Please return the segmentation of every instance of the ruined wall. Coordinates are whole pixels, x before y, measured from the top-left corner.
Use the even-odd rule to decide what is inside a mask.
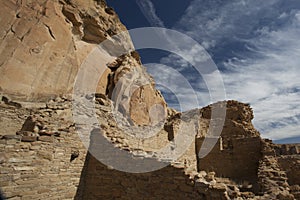
[[[167,166],[154,172],[134,174],[119,171],[110,166],[105,165],[88,153],[83,172],[81,177],[80,188],[76,198],[83,199],[95,199],[113,197],[117,199],[131,199],[137,197],[147,199],[229,199],[240,197],[251,198],[258,194],[259,189],[257,172],[258,174],[259,161],[262,157],[261,150],[261,139],[257,134],[256,130],[249,126],[232,125],[232,120],[236,120],[236,118],[228,118],[222,137],[228,144],[218,143],[210,153],[205,158],[198,160],[196,155],[199,150],[195,147],[200,147],[198,143],[202,138],[194,139],[191,145],[181,157]],[[184,134],[178,132],[180,115],[173,113],[170,117],[165,125],[163,130],[156,136],[158,140],[154,138],[145,139],[144,143],[139,143],[137,138],[130,140],[123,131],[118,131],[118,124],[113,125],[112,129],[103,130],[103,134],[120,148],[125,150],[135,155],[135,151],[143,152],[136,159],[147,159],[147,152],[155,152],[175,138],[177,134]],[[99,142],[95,138],[91,140],[91,152],[102,152],[99,159],[115,160],[115,164],[119,166],[126,166],[129,161],[123,158],[120,154],[114,152],[105,152],[98,146]],[[231,109],[241,108],[236,116],[243,116],[248,117],[252,115],[250,108],[238,102],[232,101],[228,103],[228,113],[227,117],[234,114]],[[200,126],[203,130],[198,132],[203,134],[205,129],[208,125],[205,119],[207,108],[200,110],[195,110],[182,114],[190,119],[198,113],[203,113],[204,118],[200,118]],[[196,124],[183,120],[180,122],[190,127]],[[96,136],[102,133],[95,131]],[[235,132],[225,132],[229,130],[235,130]],[[185,133],[188,129],[184,126]],[[248,123],[251,123],[251,116]],[[156,182],[160,182],[159,186]]]
[[[183,169],[179,169],[169,166],[153,172],[138,174],[133,174],[110,169],[92,156],[89,153],[86,160],[86,164],[82,178],[79,186],[80,190],[77,195],[77,199],[137,199],[135,198],[145,199],[199,199],[199,195],[195,189],[193,184],[189,178],[184,172]]]
[[[265,139],[262,142],[262,151],[261,151],[263,158],[259,161],[258,176],[258,181],[260,189],[259,193],[263,198],[268,199],[294,199],[295,197],[291,191],[291,187],[288,182],[288,178],[285,169],[281,168],[278,161],[278,157],[275,150],[274,145],[271,140]]]
[[[288,181],[290,185],[300,185],[300,167],[299,156],[282,156],[278,158],[279,163],[280,167],[286,171],[288,177]]]
[[[260,150],[261,146],[261,140],[258,136],[254,138],[249,138],[239,139],[231,138],[231,146],[221,149],[220,148],[220,139],[218,143],[209,154],[209,155],[203,158],[198,161],[199,170],[214,171],[218,176],[223,177],[227,177],[232,179],[241,184],[245,183],[252,187],[256,187],[253,191],[257,192],[257,172],[259,163],[257,162],[260,160],[261,156]],[[200,143],[197,146],[201,147],[202,141],[198,140],[196,141]]]
[[[124,155],[108,148],[102,149],[103,147],[99,145],[99,136],[100,132],[97,130],[92,132],[91,137],[91,145],[86,158],[78,190],[75,199],[162,199],[195,199],[228,200],[239,194],[228,194],[229,188],[221,182],[215,179],[214,173],[208,173],[204,172],[200,173],[196,171],[188,171],[190,162],[185,165],[180,165],[181,160],[190,155],[187,151],[176,163],[160,163],[161,161],[140,156],[135,157],[131,155],[129,159],[124,158]],[[130,173],[117,170],[112,166],[108,165],[106,161],[112,161],[116,165],[125,167],[132,158],[135,162],[139,160],[136,165],[143,164],[147,164],[150,172],[138,173]],[[152,171],[151,166],[155,164],[153,162],[157,162],[156,164],[164,164],[164,167]],[[101,161],[92,155],[101,153]]]
[[[1,154],[0,185],[5,195],[11,199],[94,199],[130,199],[138,197],[146,199],[232,199],[237,198],[268,199],[273,198],[292,199],[298,195],[299,191],[297,179],[290,178],[297,168],[298,159],[285,161],[285,157],[277,158],[275,150],[272,145],[261,140],[249,126],[240,126],[236,124],[232,127],[225,123],[225,130],[236,130],[234,135],[230,132],[222,132],[222,142],[217,144],[209,155],[197,162],[197,143],[201,138],[195,138],[191,145],[181,157],[175,161],[171,161],[163,168],[147,173],[128,173],[119,171],[87,152],[76,132],[71,113],[71,101],[66,98],[57,98],[46,103],[36,104],[25,102],[18,103],[10,101],[0,102],[0,113],[8,112],[15,113],[9,116],[13,123],[14,119],[23,119],[22,123],[17,125],[20,130],[15,134],[2,134],[0,141]],[[102,157],[115,162],[120,166],[127,166],[128,162],[121,154],[103,151],[103,143],[99,142],[95,136],[102,136],[115,150],[122,149],[131,157],[143,161],[147,161],[147,154],[155,152],[163,146],[170,142],[172,134],[176,140],[178,126],[176,122],[178,113],[173,112],[164,127],[155,137],[140,143],[138,139],[132,140],[118,125],[114,119],[111,111],[110,102],[104,95],[100,95],[95,102],[99,123],[102,128],[100,132],[91,132],[90,151],[100,148]],[[205,115],[207,108],[187,112],[186,116],[194,116],[195,112],[204,113],[200,120],[206,120]],[[237,102],[229,102],[227,110],[243,105]],[[184,130],[194,124],[183,118]],[[203,130],[198,132],[202,134],[208,124],[202,121],[200,124]],[[287,167],[286,162],[294,165]],[[228,141],[232,141],[232,145],[229,145]],[[156,162],[163,162],[162,158]],[[228,143],[224,143],[223,137]],[[76,129],[81,130],[79,125]]]
[[[243,104],[233,101],[228,101],[227,103],[226,118],[222,132],[218,140],[218,142],[207,156],[198,160],[198,164],[199,170],[213,171],[216,172],[217,176],[230,178],[241,184],[245,184],[252,188],[252,192],[258,193],[257,178],[257,173],[259,162],[262,156],[261,153],[261,139],[254,128],[251,122],[253,116],[252,111],[249,105]],[[199,121],[204,121],[210,118],[211,107],[207,107],[203,109],[203,118]],[[205,138],[203,137],[197,137],[196,145],[198,153]]]
[[[0,112],[2,117],[11,124],[15,124],[18,128],[18,132],[13,132],[15,128],[8,127],[6,132],[1,132],[0,137],[0,187],[6,198],[15,200],[28,199],[73,199],[76,193],[85,159],[86,151],[78,135],[75,131],[72,120],[70,117],[70,105],[63,99],[57,99],[48,103],[40,104],[34,104],[36,108],[26,108],[26,103],[21,107],[17,108],[0,101]],[[5,113],[10,113],[8,119]],[[0,127],[5,129],[5,126]]]
[[[25,102],[20,103],[21,107],[17,108],[0,101],[0,113],[17,109],[24,120],[18,127],[20,127],[16,134],[11,133],[1,135],[0,144],[1,151],[0,186],[7,198],[12,199],[98,199],[106,198],[129,199],[138,197],[146,199],[172,199],[176,198],[185,199],[197,199],[201,198],[220,199],[227,199],[225,193],[228,189],[221,183],[217,183],[213,175],[204,173],[199,174],[190,167],[194,163],[186,163],[186,158],[195,155],[195,150],[187,151],[177,163],[152,172],[139,174],[120,172],[102,163],[90,154],[86,154],[86,150],[76,132],[71,116],[71,102],[64,98],[56,98],[47,103],[43,103],[30,108],[24,108],[31,103]],[[113,124],[111,116],[109,103],[104,99],[99,100],[97,106],[100,122],[103,127],[113,126],[106,130],[112,145],[119,145],[120,148],[124,148],[125,140],[120,137],[124,133]],[[117,161],[122,165],[126,165],[122,157],[109,153],[106,158]],[[100,144],[97,140],[91,139],[91,151]],[[12,115],[11,122],[19,117],[16,115]],[[196,182],[200,178],[206,182]],[[163,132],[167,141],[167,132]]]
[[[23,142],[17,137],[5,137],[0,140],[0,148],[1,154],[6,156],[1,160],[0,177],[0,186],[3,191],[6,198],[15,200],[36,199],[73,199],[77,190],[79,183],[80,176],[84,162],[86,152],[76,134],[68,135],[53,139],[53,142],[36,141],[32,142]],[[76,152],[78,152],[78,157],[71,161],[71,155]]]
[[[281,170],[285,171],[287,176],[287,182],[289,183],[291,192],[294,196],[296,199],[300,199],[300,154],[298,150],[299,148],[299,144],[297,145],[282,145],[282,148],[286,150],[287,149],[289,150],[287,151],[282,151],[283,155],[281,155],[278,159],[279,166]],[[289,154],[290,155],[285,155],[285,154]]]

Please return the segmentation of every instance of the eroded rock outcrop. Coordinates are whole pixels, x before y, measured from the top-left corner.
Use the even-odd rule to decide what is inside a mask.
[[[0,24],[3,30],[0,36],[0,86],[2,91],[11,95],[18,99],[37,100],[48,99],[52,96],[71,93],[78,70],[84,60],[87,56],[97,45],[111,36],[126,30],[126,29],[120,22],[118,17],[111,9],[107,7],[105,1],[96,1],[92,0],[82,1],[78,0],[72,1],[44,0],[34,1],[10,1],[0,1],[1,16],[6,16],[1,18]]]
[[[83,62],[97,62],[99,70],[103,72],[99,74],[99,81],[96,88],[96,92],[111,95],[120,77],[129,72],[136,71],[136,79],[150,79],[141,65],[138,54],[130,51],[132,45],[125,28],[112,8],[107,7],[105,1],[96,1],[92,0],[84,1],[77,0],[73,1],[41,1],[32,2],[6,1],[1,2],[1,12],[8,20],[2,20],[0,25],[5,28],[0,41],[1,45],[0,70],[0,87],[3,93],[8,94],[16,99],[39,101],[63,94],[71,94],[80,67],[84,67]],[[142,125],[154,123],[148,116],[151,109],[157,105],[162,107],[162,118],[164,118],[166,107],[166,103],[155,87],[152,80],[148,84],[130,92],[134,94],[127,94],[128,101],[120,106],[128,106],[135,104],[131,110],[126,110],[135,123]],[[90,56],[98,48],[106,48],[110,55],[112,60],[116,59],[115,64],[98,62],[102,59],[101,54]],[[133,80],[123,78],[119,86],[124,88],[128,86],[128,82]],[[121,40],[115,41],[112,37],[118,33],[123,33]],[[104,47],[98,46],[102,41],[107,41]],[[86,80],[92,79],[87,73]],[[123,52],[128,55],[118,55]]]
[[[249,105],[234,101],[225,101],[216,103],[203,108],[180,113],[168,107],[160,92],[155,89],[155,82],[147,73],[126,34],[115,41],[113,37],[126,29],[120,22],[115,12],[101,0],[58,0],[18,1],[0,1],[0,11],[7,19],[1,18],[0,23],[4,30],[0,35],[0,86],[1,90],[0,113],[0,186],[7,198],[16,200],[31,199],[202,199],[300,199],[300,180],[298,175],[300,164],[299,145],[275,145],[271,141],[261,139],[259,132],[252,126],[253,112]],[[149,161],[162,167],[150,172],[132,173],[117,171],[131,164],[120,152],[125,152],[131,162],[143,165]],[[94,90],[85,87],[79,88],[88,91],[80,91],[72,96],[76,77],[80,70],[90,64],[94,64],[78,82],[86,85],[95,84]],[[214,118],[213,113],[214,108],[223,108],[225,112]],[[215,141],[212,149],[205,145],[205,140]],[[102,74],[95,83],[91,78],[98,74]],[[107,57],[99,56],[102,50],[107,50]],[[208,155],[200,154],[204,148],[208,148]],[[220,134],[215,133],[217,126],[221,126]],[[102,46],[97,45],[107,39],[108,43]],[[133,168],[126,168],[131,172],[137,172]],[[91,131],[85,132],[87,124]]]

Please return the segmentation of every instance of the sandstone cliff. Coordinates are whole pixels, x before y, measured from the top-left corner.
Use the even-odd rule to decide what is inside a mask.
[[[18,1],[11,0],[0,2],[1,17],[0,22],[3,28],[0,38],[0,87],[1,91],[0,112],[0,187],[8,199],[170,199],[300,199],[300,180],[298,175],[300,166],[299,145],[275,145],[269,140],[261,139],[259,132],[252,126],[253,112],[249,105],[234,101],[219,102],[200,109],[179,113],[169,108],[160,93],[155,88],[155,82],[147,73],[141,63],[138,53],[133,50],[117,57],[113,52],[108,53],[110,62],[105,63],[105,57],[92,57],[99,51],[98,44],[108,39],[122,49],[131,49],[131,42],[126,33],[122,41],[113,41],[113,36],[126,30],[113,10],[103,0],[58,0]],[[83,67],[88,57],[98,65],[91,70],[100,70],[102,75],[98,80],[94,91],[90,91],[74,101],[72,95],[77,74]],[[220,137],[211,133],[210,128],[220,121],[211,119],[214,107],[223,107],[227,112]],[[217,142],[208,155],[201,157],[198,152],[210,146],[204,146],[206,139]],[[139,165],[158,168],[153,171],[137,173]],[[170,156],[174,149],[178,149],[183,143],[185,147],[179,157]],[[99,126],[91,126],[91,131],[86,133],[86,127],[94,116]],[[92,77],[87,76],[79,80],[88,83]],[[144,79],[147,84],[133,85],[133,82],[141,83]],[[90,105],[95,112],[90,114]],[[80,121],[75,119],[80,114]]]

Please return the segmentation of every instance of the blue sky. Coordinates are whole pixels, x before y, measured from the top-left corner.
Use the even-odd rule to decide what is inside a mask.
[[[167,0],[129,0],[125,1],[113,0],[107,0],[108,4],[116,10],[122,21],[129,29],[148,26],[157,26],[177,30],[190,36],[201,44],[211,56],[221,73],[225,87],[227,99],[233,99],[249,103],[253,107],[255,116],[254,125],[261,133],[264,138],[279,139],[300,136],[300,31],[300,0],[294,0],[198,0],[185,1]],[[191,108],[204,106],[211,103],[207,89],[200,76],[196,74],[188,63],[176,55],[165,52],[150,50],[141,50],[141,54],[143,63],[161,63],[172,67],[184,75],[198,95],[199,105],[194,105],[187,98],[185,103]],[[176,108],[177,103],[176,95],[188,96],[189,91],[179,85],[174,95],[164,87],[160,87],[169,105]],[[148,71],[155,77],[162,76],[149,68]],[[171,71],[163,76],[173,77]]]

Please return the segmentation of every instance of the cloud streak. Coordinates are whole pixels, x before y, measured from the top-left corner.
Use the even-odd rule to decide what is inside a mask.
[[[216,0],[194,0],[180,21],[173,28],[190,36],[199,42],[212,56],[222,73],[226,91],[227,99],[234,99],[251,104],[254,109],[254,124],[260,131],[264,137],[275,139],[300,136],[300,61],[299,57],[300,53],[300,2],[296,0],[283,1],[279,0],[258,1],[248,0],[226,0],[222,1]],[[175,83],[171,92],[177,95],[177,99],[161,86],[171,106],[178,108],[178,98],[184,99],[184,109],[207,105],[212,102],[206,85],[200,75],[191,70],[193,67],[188,62],[177,55],[172,54],[162,59],[161,63],[171,66],[183,75],[193,88],[187,88]],[[136,2],[152,26],[164,27],[164,24],[157,14],[153,4],[150,0],[140,0]],[[160,84],[167,86],[168,81],[179,82],[174,76],[174,71],[165,69],[164,74],[149,70],[154,77],[167,82]],[[192,47],[185,54],[192,59],[199,59],[199,52]],[[194,92],[197,96],[199,104],[194,106],[196,100],[187,97]],[[215,79],[212,72],[211,80]]]
[[[136,2],[139,7],[146,18],[151,25],[151,26],[158,27],[165,27],[164,24],[161,19],[157,16],[155,8],[152,2],[153,1],[147,0],[136,0]]]
[[[255,126],[259,129],[264,137],[268,137],[274,139],[278,139],[296,136],[300,136],[300,101],[300,61],[299,57],[300,53],[300,2],[295,0],[282,1],[278,0],[263,1],[241,0],[223,1],[213,0],[209,1],[203,0],[195,0],[187,10],[185,15],[177,24],[174,28],[191,36],[204,46],[213,57],[222,73],[228,98],[250,103],[254,110],[255,117],[254,122]],[[206,104],[211,103],[205,90],[205,85],[202,80],[198,77],[189,76],[188,68],[192,67],[176,55],[171,55],[162,59],[162,63],[175,66],[181,72],[190,77],[189,81],[195,89],[198,96],[202,96],[201,104]],[[182,91],[182,88],[177,88],[178,91]]]

